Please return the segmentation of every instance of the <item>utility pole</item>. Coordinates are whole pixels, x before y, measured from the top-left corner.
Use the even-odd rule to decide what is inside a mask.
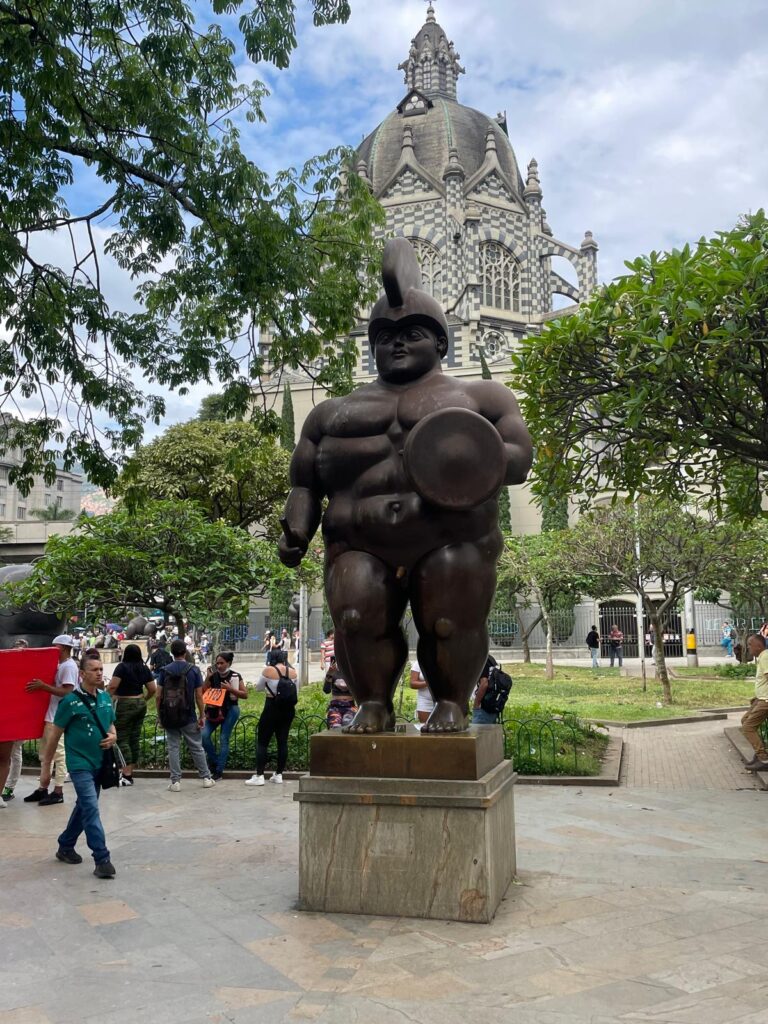
[[[308,627],[309,611],[308,606],[309,596],[306,584],[300,584],[299,624],[300,642],[299,646],[300,656],[300,687],[307,686],[309,679],[309,658],[308,635]]]
[[[691,667],[698,667],[699,663],[697,650],[696,631],[696,620],[694,592],[690,590],[685,593],[684,604],[685,632],[686,651],[687,665]]]

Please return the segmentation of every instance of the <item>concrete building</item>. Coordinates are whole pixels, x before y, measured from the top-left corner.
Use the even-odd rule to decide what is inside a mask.
[[[24,496],[11,480],[11,471],[21,463],[20,452],[10,448],[0,458],[0,528],[10,533],[10,538],[0,541],[0,563],[21,563],[42,555],[46,540],[53,534],[68,534],[72,528],[72,521],[43,521],[33,513],[53,507],[61,513],[71,513],[71,519],[79,514],[83,479],[83,475],[57,468],[55,479],[49,484],[41,477],[35,478],[30,492]]]

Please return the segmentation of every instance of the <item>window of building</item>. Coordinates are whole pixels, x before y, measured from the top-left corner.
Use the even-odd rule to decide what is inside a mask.
[[[64,490],[64,480],[60,478],[60,479],[57,480],[57,490],[60,492]]]
[[[23,506],[17,506],[17,520],[24,520],[26,517],[26,508]]]
[[[5,519],[6,511],[6,506],[4,502],[0,502],[0,519]]]
[[[410,241],[414,249],[421,268],[423,289],[439,301],[442,301],[442,257],[440,252],[436,247],[421,239],[413,238]]]
[[[58,495],[56,499],[56,505],[59,509],[63,506],[63,496],[59,495]]]
[[[488,242],[481,246],[481,266],[480,271],[483,290],[483,305],[518,312],[520,311],[520,274],[519,265],[515,257],[507,248],[496,242]]]

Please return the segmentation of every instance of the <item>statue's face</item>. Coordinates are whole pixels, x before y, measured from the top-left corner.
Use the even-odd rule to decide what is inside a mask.
[[[417,324],[409,324],[398,326],[394,324],[379,331],[375,339],[375,359],[378,372],[383,380],[393,383],[400,383],[417,379],[440,365],[441,356],[437,333],[428,327]]]

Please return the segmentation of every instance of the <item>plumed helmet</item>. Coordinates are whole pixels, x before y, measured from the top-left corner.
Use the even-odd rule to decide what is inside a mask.
[[[376,303],[369,319],[368,329],[369,343],[374,346],[377,333],[383,328],[408,324],[421,324],[430,328],[443,338],[447,350],[448,330],[447,319],[440,304],[422,288],[421,272],[413,247],[406,238],[400,237],[388,240],[384,249],[382,264],[382,275],[385,293]]]

